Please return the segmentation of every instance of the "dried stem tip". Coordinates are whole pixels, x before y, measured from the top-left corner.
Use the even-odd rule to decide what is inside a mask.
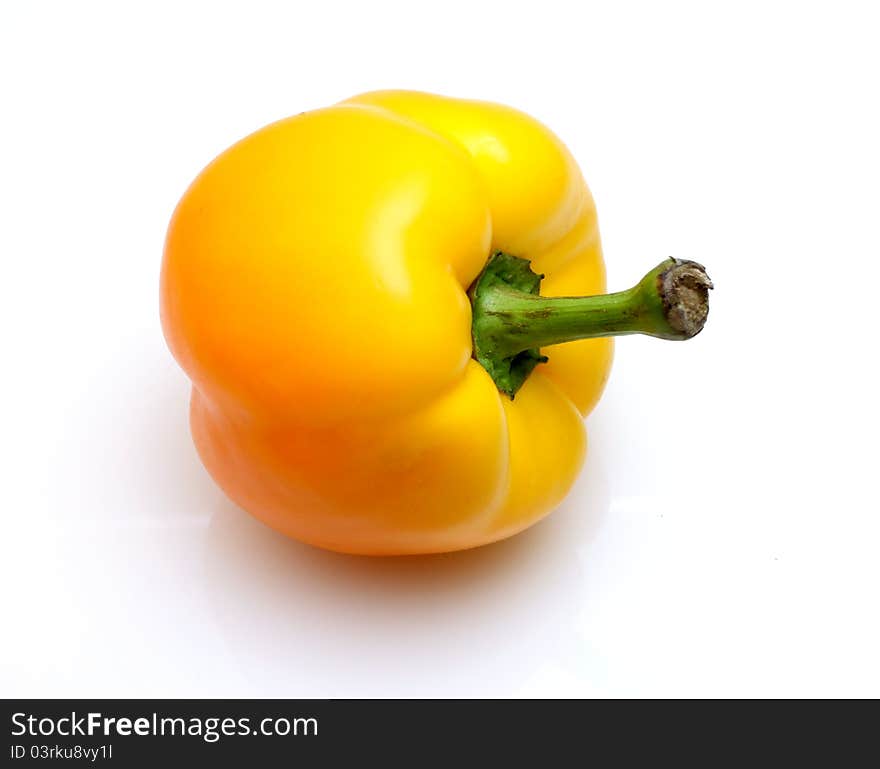
[[[673,264],[658,277],[658,285],[669,325],[682,334],[684,338],[691,338],[700,332],[704,326],[709,312],[708,291],[714,287],[703,266],[693,261],[673,259]]]

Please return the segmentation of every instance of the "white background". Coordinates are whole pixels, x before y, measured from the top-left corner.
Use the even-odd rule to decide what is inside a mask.
[[[7,696],[345,696],[380,695],[721,696],[880,695],[877,312],[880,247],[880,26],[873,3],[373,2],[343,4],[325,1],[298,4],[4,3],[0,15],[0,239],[3,343],[0,694]],[[496,547],[445,557],[376,561],[328,554],[282,539],[227,502],[200,467],[187,431],[188,383],[166,350],[158,322],[158,273],[165,227],[175,202],[200,168],[227,145],[269,121],[374,88],[403,87],[506,102],[532,113],[554,129],[578,157],[599,206],[611,290],[626,287],[668,254],[705,262],[717,287],[706,332],[686,345],[635,337],[621,340],[607,394],[588,421],[591,448],[582,478],[564,506],[538,527]]]

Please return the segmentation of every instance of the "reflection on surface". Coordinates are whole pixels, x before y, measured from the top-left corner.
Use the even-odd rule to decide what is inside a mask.
[[[584,654],[575,626],[587,585],[582,573],[579,551],[589,543],[609,504],[597,449],[590,457],[578,484],[562,507],[531,530],[493,546],[447,555],[380,559],[333,554],[285,539],[224,500],[211,519],[206,535],[206,577],[213,611],[234,660],[256,694],[264,696],[457,696],[515,693],[548,659],[560,664]]]

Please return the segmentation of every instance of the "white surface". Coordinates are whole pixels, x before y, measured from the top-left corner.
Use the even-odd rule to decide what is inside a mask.
[[[880,280],[879,24],[872,3],[737,3],[722,13],[716,4],[538,3],[317,3],[271,6],[250,2],[231,9],[212,4],[4,4],[0,16],[2,99],[0,190],[4,359],[1,693],[6,696],[721,695],[880,695],[877,355],[876,281]],[[704,261],[717,285],[705,334],[681,346],[642,338],[622,339],[607,393],[589,422],[591,449],[583,476],[565,506],[534,530],[496,547],[442,558],[374,562],[322,553],[280,538],[226,502],[198,464],[186,427],[188,384],[166,351],[157,318],[157,278],[165,225],[176,201],[198,169],[232,141],[274,119],[379,87],[408,87],[508,102],[540,117],[570,144],[597,198],[612,290],[624,288],[668,253]]]

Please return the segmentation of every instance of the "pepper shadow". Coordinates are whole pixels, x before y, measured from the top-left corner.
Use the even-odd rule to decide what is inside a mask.
[[[585,648],[577,627],[588,587],[582,562],[609,506],[608,484],[601,462],[601,439],[591,434],[591,451],[584,472],[565,503],[541,523],[506,541],[473,550],[434,556],[374,558],[333,554],[284,538],[224,499],[212,517],[206,531],[205,570],[212,612],[252,696],[295,697],[401,697],[504,696],[514,694],[549,661],[576,668]]]

